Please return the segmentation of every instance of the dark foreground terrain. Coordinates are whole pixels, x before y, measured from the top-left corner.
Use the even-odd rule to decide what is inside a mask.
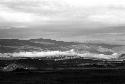
[[[111,62],[98,60],[86,59],[73,59],[57,61],[52,60],[40,59],[19,59],[17,60],[1,60],[0,63],[1,68],[0,75],[0,84],[125,84],[125,67],[124,69],[125,64],[123,60],[123,62]]]
[[[23,71],[19,70],[12,72],[0,72],[0,84],[125,84],[125,70],[117,70],[107,69],[103,70],[99,69],[90,69],[86,70],[69,70],[57,71],[49,72],[33,71],[34,72],[28,71]]]

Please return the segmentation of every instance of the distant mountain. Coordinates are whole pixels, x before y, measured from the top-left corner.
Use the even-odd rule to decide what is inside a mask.
[[[98,42],[97,43],[93,42],[95,43],[90,42],[86,43],[74,42],[69,42],[59,41],[48,39],[39,38],[39,39],[22,40],[16,39],[0,39],[0,53],[6,53],[21,52],[32,52],[37,51],[35,52],[48,51],[67,51],[74,50],[71,52],[75,52],[80,54],[89,53],[97,54],[110,55],[115,54],[113,53],[124,54],[125,52],[124,53],[125,49],[125,45],[122,45],[110,44]]]
[[[27,51],[34,51],[49,50],[60,50],[58,49],[62,50],[64,50],[60,48],[63,47],[77,44],[78,43],[70,42],[58,41],[49,39],[45,39],[39,38],[41,39],[34,39],[26,40],[12,39],[0,39],[0,53],[14,52]]]

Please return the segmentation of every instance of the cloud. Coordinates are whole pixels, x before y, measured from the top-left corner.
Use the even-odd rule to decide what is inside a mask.
[[[50,22],[48,21],[56,21],[58,19],[59,21],[60,18],[57,18],[48,16],[40,15],[33,13],[24,12],[13,10],[12,9],[5,6],[0,5],[1,9],[0,7],[0,15],[1,21],[0,22],[13,23],[18,24],[16,23],[25,24],[32,24],[30,23],[35,24],[40,24],[38,23],[45,24]]]
[[[12,22],[21,23],[27,23],[35,21],[38,17],[39,19],[39,17],[29,13],[20,12],[12,10],[11,9],[4,6],[1,6],[0,4],[0,13],[1,23],[3,19],[4,22],[10,22],[14,23]]]
[[[91,14],[88,18],[90,21],[102,23],[107,24],[112,24],[110,25],[114,24],[113,25],[125,24],[125,18],[124,20],[125,16],[125,11],[124,10],[114,9],[103,9],[101,10],[100,10],[93,14]]]
[[[5,9],[3,10],[4,9],[0,9],[0,16],[4,21],[11,22],[19,22],[26,23],[24,22],[28,23],[26,22],[31,22],[35,19],[32,17],[35,17],[31,14],[25,13],[12,11],[8,9],[3,8]],[[8,11],[5,11],[6,10]]]
[[[1,26],[3,22],[6,24],[12,24],[13,26],[17,25],[17,23],[21,25],[22,26],[26,26],[26,25],[30,26],[35,25],[33,26],[49,25],[47,24],[61,25],[70,24],[74,25],[78,24],[84,28],[95,28],[93,29],[99,28],[103,28],[100,26],[106,26],[104,27],[111,26],[124,25],[125,23],[125,10],[124,12],[125,6],[125,1],[123,0],[59,0],[18,0],[1,0],[0,3],[0,12],[1,24],[0,24]]]
[[[21,25],[19,26],[34,25],[39,25],[52,24],[63,20],[65,19],[67,18],[65,18],[60,15],[56,15],[57,9],[56,4],[55,6],[53,3],[51,3],[49,4],[48,2],[44,4],[39,5],[39,3],[38,2],[34,4],[33,1],[30,5],[30,1],[26,1],[26,2],[22,0],[24,2],[20,3],[20,1],[14,1],[16,2],[9,0],[10,1],[6,0],[8,1],[5,0],[3,3],[1,0],[0,5],[0,16],[1,22],[0,20],[1,24],[0,25],[2,25],[2,23],[6,24],[6,25],[10,24],[14,26],[18,26],[17,24]],[[60,6],[59,4],[59,6],[57,5],[59,8]],[[54,14],[54,15],[52,14],[53,12]]]

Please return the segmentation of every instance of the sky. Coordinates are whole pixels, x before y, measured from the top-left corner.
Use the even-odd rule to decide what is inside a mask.
[[[0,0],[0,38],[35,38],[40,37],[51,38],[61,40],[71,40],[75,41],[94,40],[112,41],[119,42],[124,42],[125,30],[124,25],[125,27],[125,0]]]

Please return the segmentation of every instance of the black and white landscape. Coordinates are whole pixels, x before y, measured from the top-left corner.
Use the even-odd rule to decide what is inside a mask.
[[[0,0],[0,84],[125,84],[125,0]]]

